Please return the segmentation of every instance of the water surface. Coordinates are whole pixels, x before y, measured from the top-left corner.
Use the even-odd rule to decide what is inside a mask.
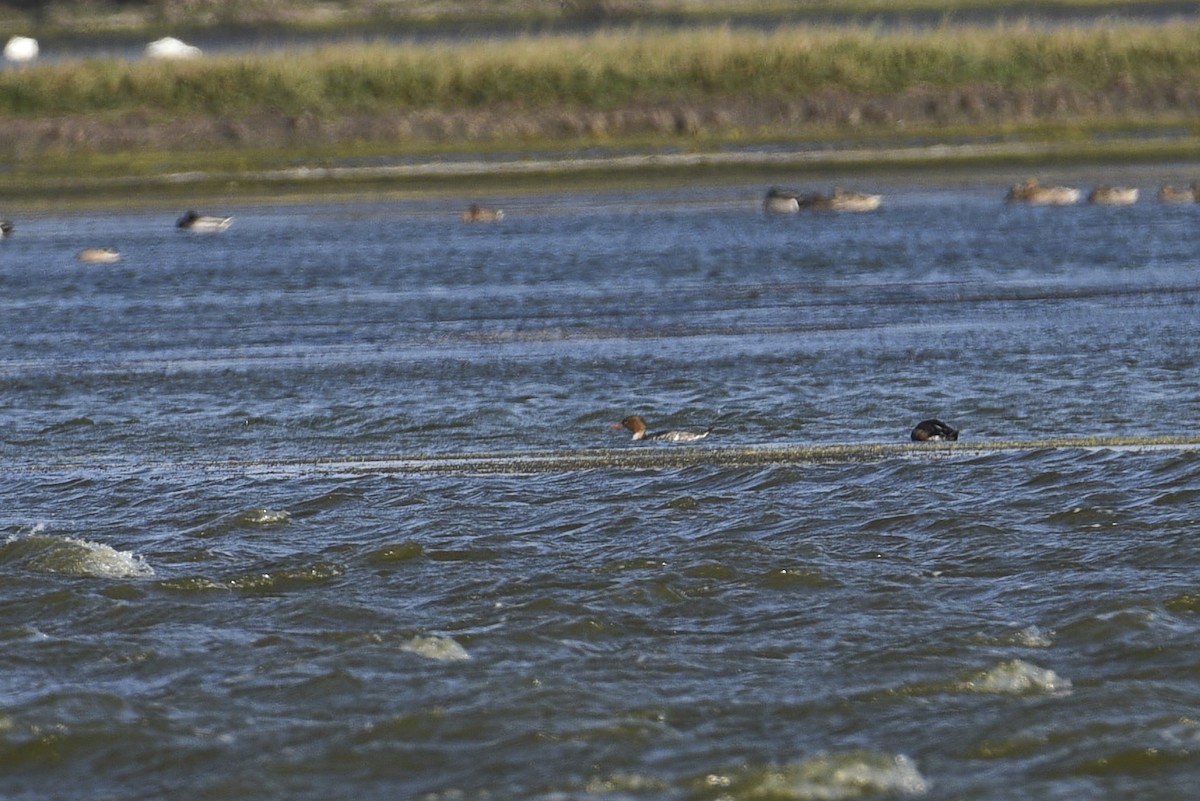
[[[1194,446],[1088,447],[1089,438],[1195,436],[1198,401],[1196,208],[1143,202],[1129,209],[1004,207],[1002,187],[899,187],[876,215],[767,217],[758,208],[759,187],[527,197],[507,205],[503,223],[468,227],[444,201],[234,208],[235,226],[217,237],[175,231],[175,211],[32,215],[0,247],[0,446],[2,453],[0,792],[8,798],[399,798],[466,799],[1192,798],[1200,772],[1197,516],[1200,458]],[[719,458],[726,448],[780,448],[863,443],[858,456],[742,465]],[[637,445],[609,425],[635,411],[656,427],[716,427],[696,446]],[[917,421],[935,415],[962,429],[965,448],[897,448]],[[670,447],[672,462],[577,466],[570,454]],[[121,249],[119,265],[80,265],[73,254],[99,244]]]

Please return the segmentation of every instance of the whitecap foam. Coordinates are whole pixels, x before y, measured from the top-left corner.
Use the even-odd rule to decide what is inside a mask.
[[[154,576],[154,571],[142,557],[129,551],[121,551],[105,544],[74,538],[35,533],[24,537],[10,538],[9,543],[17,545],[20,559],[32,569],[68,575],[112,579]]]
[[[1043,648],[1050,647],[1053,643],[1050,634],[1044,631],[1035,625],[1030,625],[1016,632],[1014,636],[1014,640],[1017,644],[1033,648]]]
[[[424,636],[417,635],[400,646],[401,650],[415,654],[424,658],[439,661],[465,661],[471,658],[468,652],[457,642],[450,637]]]
[[[240,520],[245,523],[250,525],[269,526],[282,524],[290,521],[290,513],[285,510],[276,510],[265,508],[255,508],[243,512],[240,516]]]
[[[961,683],[960,688],[968,692],[1007,694],[1059,693],[1070,692],[1071,682],[1049,669],[1045,669],[1020,659],[1015,659],[999,663],[968,678]]]
[[[744,775],[725,776],[711,775],[704,780],[709,786],[729,788],[734,798],[794,799],[798,801],[836,801],[877,796],[919,796],[928,792],[928,783],[918,770],[912,759],[906,756],[865,750],[825,753],[802,761],[764,769],[750,770]]]

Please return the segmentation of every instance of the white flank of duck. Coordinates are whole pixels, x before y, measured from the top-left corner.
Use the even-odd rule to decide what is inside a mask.
[[[763,206],[765,212],[775,214],[790,214],[799,212],[800,206],[798,194],[778,187],[773,187],[767,191]]]

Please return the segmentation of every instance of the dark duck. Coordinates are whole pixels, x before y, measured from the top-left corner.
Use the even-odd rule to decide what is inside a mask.
[[[911,433],[911,440],[919,442],[957,441],[959,431],[936,419],[929,419],[916,424]]]

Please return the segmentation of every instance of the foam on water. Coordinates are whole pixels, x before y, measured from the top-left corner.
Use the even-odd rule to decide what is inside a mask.
[[[276,510],[265,508],[256,508],[247,511],[242,514],[242,520],[249,525],[268,526],[286,523],[290,518],[290,513],[285,510]]]
[[[435,661],[463,661],[470,660],[470,654],[457,642],[450,637],[428,636],[415,636],[400,646],[401,650]]]
[[[1071,691],[1071,682],[1049,669],[1045,669],[1020,659],[1014,659],[999,663],[970,677],[961,683],[960,688],[968,692],[1003,694],[1063,693]]]
[[[108,545],[80,539],[43,534],[40,526],[28,535],[11,537],[0,552],[0,560],[17,562],[35,571],[110,579],[135,578],[154,576],[154,572],[150,565],[140,556],[131,552],[118,550]]]
[[[260,507],[254,507],[224,515],[214,520],[208,521],[188,532],[196,536],[214,536],[223,535],[241,529],[280,526],[289,522],[291,518],[289,511]]]
[[[755,799],[786,799],[798,801],[833,801],[881,796],[919,796],[928,792],[928,784],[910,757],[865,750],[821,754],[806,760],[764,769],[753,769],[739,775],[709,775],[704,782],[712,788],[728,788],[721,798],[751,801]]]

